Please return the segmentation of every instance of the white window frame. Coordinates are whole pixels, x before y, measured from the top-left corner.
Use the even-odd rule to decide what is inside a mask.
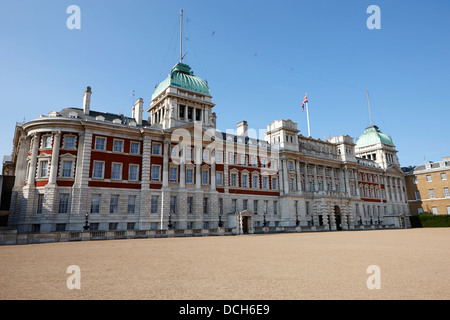
[[[92,174],[92,178],[95,179],[104,179],[105,167],[105,161],[100,161],[94,160],[93,163]],[[101,177],[99,177],[95,175],[96,171],[96,164],[101,164],[101,168],[102,172]]]
[[[140,144],[141,146],[140,142],[132,141],[130,143],[130,154],[140,154]],[[136,145],[137,145],[137,152],[133,152],[133,147],[131,146]]]
[[[216,171],[216,185],[219,186],[223,186],[223,172],[221,171]]]
[[[106,150],[107,138],[105,137],[101,137],[97,136],[95,139],[94,150],[100,151],[104,151]],[[101,140],[103,140],[103,148],[98,148],[99,144],[97,143]]]
[[[47,157],[46,159],[40,159],[39,162],[39,174],[39,178],[48,178],[49,176],[50,161]],[[45,161],[47,163],[47,167],[45,172],[45,176],[43,175],[42,174],[42,165]]]
[[[72,150],[76,149],[77,136],[72,134],[65,134],[63,137],[63,148],[67,149],[71,149]],[[69,138],[73,138],[73,147],[67,146],[67,139]]]
[[[114,181],[122,180],[123,174],[123,164],[121,163],[116,162],[112,162],[111,167],[111,180],[116,180]],[[118,172],[113,171],[116,166],[120,166],[120,168],[119,177],[115,177],[114,174]]]
[[[63,160],[65,159],[61,160],[61,178],[71,178],[73,177],[74,161],[72,160]],[[68,169],[64,167],[65,163],[70,163],[70,169]],[[66,176],[65,173],[67,173],[67,170],[69,170],[69,175]]]
[[[91,199],[91,208],[90,213],[93,214],[99,214],[100,212],[101,198],[101,194],[92,194]],[[94,213],[94,208],[98,209],[98,213],[96,209]],[[98,198],[98,202],[97,204],[97,200]],[[95,207],[94,206],[95,204]]]
[[[131,164],[129,165],[128,180],[131,181],[139,181],[139,165],[135,164]],[[131,168],[136,168],[136,178],[134,179],[131,178]]]
[[[209,185],[209,170],[205,169],[204,168],[201,172],[201,184],[204,185]]]
[[[151,168],[151,181],[154,182],[161,182],[161,165],[152,165]],[[154,168],[158,168],[158,175],[157,179],[154,178]]]
[[[113,152],[122,153],[123,153],[124,149],[124,140],[122,139],[113,139]],[[119,143],[120,143],[120,150],[116,150],[116,142]]]
[[[174,166],[170,166],[169,169],[169,182],[172,183],[177,183],[178,181],[178,168]],[[173,174],[173,170],[174,172],[174,177]]]
[[[152,142],[152,151],[151,149],[152,155],[157,155],[161,156],[162,154],[162,143],[160,142]],[[155,146],[159,146],[159,148],[158,153],[155,153]]]
[[[186,183],[189,184],[193,184],[194,182],[194,168],[186,168]],[[191,173],[189,177],[188,172],[192,172]]]
[[[447,178],[446,173],[442,173],[440,174],[441,180],[447,180]]]
[[[42,149],[51,149],[52,147],[53,139],[52,135],[46,134],[48,135],[43,135],[42,140]],[[48,145],[47,146],[47,141],[50,144]],[[49,140],[49,141],[47,140],[48,138]]]

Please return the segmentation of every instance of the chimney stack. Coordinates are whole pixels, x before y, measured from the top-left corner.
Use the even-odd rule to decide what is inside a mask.
[[[237,124],[237,135],[242,136],[247,136],[248,132],[248,126],[247,121],[242,121]]]
[[[143,107],[144,102],[142,98],[139,98],[135,103],[135,104],[132,108],[132,116],[135,120],[138,125],[142,125]]]
[[[88,86],[85,91],[83,97],[83,108],[84,114],[88,115],[90,112],[90,103],[92,91],[91,93],[91,88],[92,87]]]

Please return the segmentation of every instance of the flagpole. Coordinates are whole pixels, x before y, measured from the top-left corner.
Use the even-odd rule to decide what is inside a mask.
[[[308,133],[308,137],[311,137],[310,130],[309,114],[308,105],[308,101],[306,101],[306,107],[307,117]],[[307,96],[306,92],[305,94],[305,98]]]

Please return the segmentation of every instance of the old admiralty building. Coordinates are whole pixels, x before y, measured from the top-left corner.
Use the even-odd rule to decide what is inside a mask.
[[[206,230],[225,230],[229,233],[288,232],[331,230],[348,230],[409,227],[409,218],[404,178],[393,141],[376,126],[369,126],[356,141],[348,135],[336,136],[326,141],[301,135],[296,123],[290,120],[276,120],[268,125],[264,139],[251,138],[246,120],[239,122],[233,134],[216,131],[216,115],[209,88],[206,82],[196,76],[188,65],[177,62],[166,79],[155,88],[144,118],[144,101],[140,98],[133,104],[131,117],[91,110],[91,87],[86,87],[81,108],[68,108],[51,112],[34,120],[16,125],[13,152],[15,178],[8,225],[16,228],[19,233],[32,232],[81,231],[88,221],[89,230],[127,230],[148,231],[171,230],[176,234],[188,234]]]

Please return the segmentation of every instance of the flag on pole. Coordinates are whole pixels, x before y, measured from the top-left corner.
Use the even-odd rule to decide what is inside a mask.
[[[303,100],[302,109],[303,113],[305,110],[305,103],[307,103],[308,102],[306,93],[305,96]]]

